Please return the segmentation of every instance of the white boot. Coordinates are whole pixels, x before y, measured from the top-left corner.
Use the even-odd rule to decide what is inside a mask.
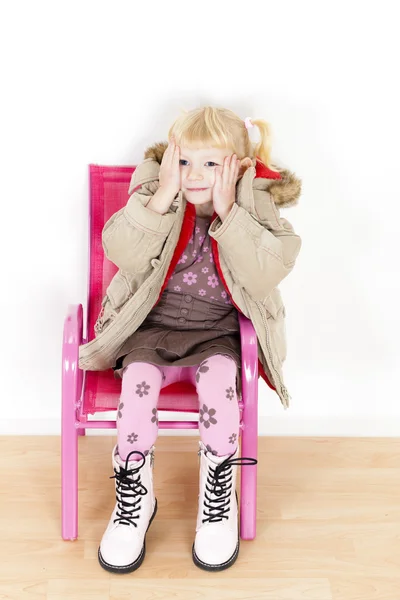
[[[238,505],[236,487],[237,465],[257,464],[257,460],[252,458],[239,458],[239,446],[234,454],[218,457],[207,451],[204,445],[200,440],[199,444],[200,468],[199,501],[195,539],[192,550],[192,555],[194,563],[201,568],[208,571],[221,571],[231,566],[237,558],[239,551]]]
[[[138,451],[130,452],[125,461],[120,458],[115,445],[112,452],[112,461],[115,475],[109,478],[115,478],[116,503],[107,528],[102,538],[98,552],[98,558],[102,568],[115,573],[128,573],[137,569],[143,562],[145,555],[145,539],[146,533],[157,511],[157,501],[154,496],[153,483],[154,445],[146,456]]]

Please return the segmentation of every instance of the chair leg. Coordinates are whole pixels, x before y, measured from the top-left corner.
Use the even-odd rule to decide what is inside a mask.
[[[75,422],[76,418],[74,401],[71,395],[65,397],[63,392],[62,421],[61,448],[61,483],[62,493],[61,497],[62,517],[62,538],[65,540],[75,540],[78,536],[78,431],[75,426]]]
[[[83,373],[78,367],[78,352],[82,337],[82,305],[69,305],[69,311],[64,323],[64,328],[62,354],[62,413],[61,436],[61,499],[62,539],[67,540],[75,540],[78,536],[78,430],[76,426],[77,418],[77,409],[82,390]]]
[[[84,376],[84,372],[80,369],[78,369],[78,390],[82,390],[82,384]],[[86,428],[79,428],[78,431],[78,436],[85,436],[86,434]],[[87,415],[86,415],[81,414],[79,418],[81,422],[87,422]]]
[[[257,459],[258,453],[258,385],[257,376],[247,381],[243,381],[243,399],[244,403],[243,414],[243,426],[241,438],[241,456]],[[257,491],[257,465],[247,465],[241,468],[240,522],[240,537],[244,540],[253,540],[256,536]]]

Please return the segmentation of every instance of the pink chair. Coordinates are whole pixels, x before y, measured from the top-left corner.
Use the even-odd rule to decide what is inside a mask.
[[[86,338],[83,337],[83,304],[70,305],[64,324],[62,356],[62,431],[61,435],[62,535],[63,540],[75,540],[78,536],[78,435],[84,435],[87,428],[116,428],[116,421],[89,420],[88,415],[117,409],[122,381],[114,378],[113,370],[101,371],[82,371],[78,365],[78,347],[94,338],[94,326],[105,291],[118,268],[105,257],[102,245],[102,229],[109,217],[127,203],[128,187],[135,167],[89,165],[90,190],[89,199],[89,269],[86,320]],[[242,396],[239,400],[240,420],[241,452],[243,456],[257,458],[258,434],[258,358],[256,333],[250,320],[239,313],[242,362]],[[240,504],[240,537],[244,540],[253,540],[256,534],[256,511],[257,465],[246,465],[240,472],[241,483]],[[195,387],[188,382],[177,382],[161,390],[158,406],[159,410],[199,414],[198,399]],[[159,429],[198,429],[198,420],[186,421],[159,421]]]

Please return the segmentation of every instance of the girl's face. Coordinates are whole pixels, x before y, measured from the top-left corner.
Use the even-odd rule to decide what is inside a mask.
[[[232,155],[234,153],[229,149],[225,149],[211,147],[205,148],[189,148],[182,146],[180,148],[180,159],[181,189],[186,200],[196,206],[196,212],[199,214],[212,216],[213,212],[213,205],[212,201],[213,193],[213,188],[215,181],[215,170],[217,165],[223,166],[225,157]],[[238,179],[243,173],[239,171]],[[197,209],[200,205],[204,205],[201,209]]]

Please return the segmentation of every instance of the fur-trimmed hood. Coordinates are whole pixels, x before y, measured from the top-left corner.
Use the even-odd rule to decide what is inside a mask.
[[[279,168],[279,173],[270,170],[259,160],[253,159],[253,164],[256,169],[256,175],[254,181],[257,179],[265,179],[263,188],[270,193],[275,204],[281,208],[297,205],[301,192],[302,181],[295,174],[287,169],[283,169]],[[156,161],[160,166],[165,151],[169,142],[158,142],[148,147],[144,154],[145,160],[151,160]]]

